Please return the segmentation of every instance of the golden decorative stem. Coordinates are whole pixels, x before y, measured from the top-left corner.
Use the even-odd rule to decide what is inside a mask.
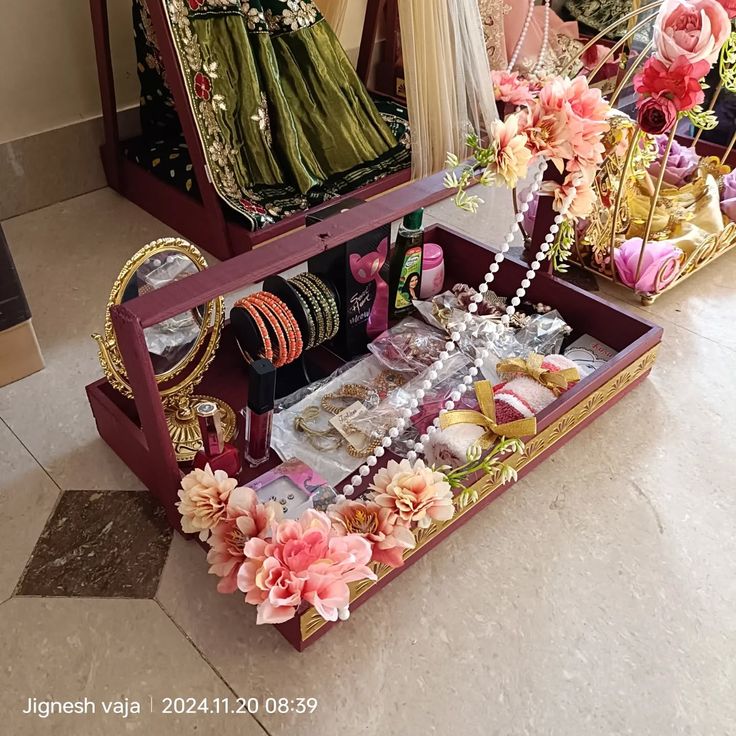
[[[658,0],[642,8],[636,9],[626,14],[604,29],[591,39],[581,50],[577,56],[577,58],[572,60],[561,72],[562,75],[569,73],[571,66],[574,61],[578,60],[591,48],[609,33],[617,28],[623,21],[632,19],[647,11],[656,9],[662,5],[665,0]],[[628,38],[634,35],[638,29],[651,20],[651,16],[646,19],[629,30],[624,38]]]
[[[675,122],[669,135],[666,147],[660,162],[660,172],[656,184],[642,240],[642,244],[634,280],[634,284],[639,280],[645,249],[650,236],[657,203],[664,179],[668,157],[676,134],[677,126],[677,122]]]
[[[626,72],[612,94],[610,100],[610,105],[615,106],[619,96],[624,88],[629,82],[636,72],[641,64],[645,61],[646,57],[652,48],[654,43],[653,41],[649,41],[647,45],[644,47],[631,66]]]
[[[589,79],[594,79],[596,75],[609,60],[615,55],[616,51],[634,36],[638,30],[649,24],[651,19],[648,17],[637,24],[629,31],[619,41],[614,44],[606,55],[588,75]],[[639,64],[645,52],[643,52],[637,60]],[[649,48],[651,48],[652,42],[650,42]]]
[[[707,111],[712,111],[723,88],[723,84],[721,80],[715,90],[711,100],[707,109]],[[704,128],[699,128],[695,136],[691,145],[694,148],[701,136],[703,132]]]
[[[612,218],[610,245],[610,254],[612,281],[616,283],[615,249],[616,241],[616,227],[624,192],[626,188],[626,182],[631,173],[630,171],[634,154],[639,144],[641,132],[637,126],[632,133],[632,140],[628,149],[618,188]]]
[[[725,163],[726,159],[727,159],[733,149],[736,142],[736,130],[735,130],[730,142],[723,155],[721,159],[721,163]]]

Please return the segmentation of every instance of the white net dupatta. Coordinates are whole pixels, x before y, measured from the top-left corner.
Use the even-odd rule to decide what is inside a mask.
[[[448,152],[454,152],[461,160],[467,157],[465,138],[470,129],[480,132],[498,117],[494,97],[482,23],[477,0],[398,0],[400,16],[404,70],[412,138],[412,174],[415,179],[425,177],[443,169]]]

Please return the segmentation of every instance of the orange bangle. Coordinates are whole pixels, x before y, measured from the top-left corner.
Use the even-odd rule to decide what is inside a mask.
[[[277,345],[276,351],[274,351],[273,364],[277,369],[287,364],[288,360],[289,350],[286,333],[278,315],[267,301],[261,299],[260,294],[254,294],[248,297],[251,304],[260,312],[276,339]]]
[[[261,315],[254,305],[250,303],[249,298],[247,297],[237,301],[234,306],[246,310],[252,318],[258,330],[263,346],[262,358],[273,362],[273,351],[271,342],[266,325]]]
[[[290,363],[297,359],[303,351],[304,343],[299,325],[294,315],[287,305],[277,296],[269,292],[260,292],[257,296],[267,302],[276,313],[281,320],[286,330],[289,347],[287,362]]]

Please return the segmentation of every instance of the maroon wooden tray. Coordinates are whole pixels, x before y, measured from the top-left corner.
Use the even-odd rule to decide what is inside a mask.
[[[302,263],[311,256],[370,230],[376,223],[393,222],[412,210],[443,198],[440,175],[410,185],[330,219],[159,290],[113,308],[112,317],[121,352],[136,400],[125,399],[103,379],[86,387],[100,434],[162,504],[173,527],[180,530],[176,501],[182,470],[176,462],[142,329],[217,297],[260,281],[265,277]],[[525,453],[512,459],[521,476],[626,393],[650,371],[663,330],[553,276],[539,274],[528,291],[530,300],[555,305],[575,330],[575,334],[588,333],[620,352],[605,367],[578,383],[538,417],[538,434],[528,443]],[[440,244],[445,252],[448,286],[460,281],[476,285],[494,257],[482,244],[448,228],[435,225],[427,230],[427,239]],[[220,397],[238,411],[246,404],[248,381],[229,326],[225,327],[217,356],[197,391]],[[407,555],[408,566],[504,490],[493,477],[478,480],[479,502],[459,512],[452,521],[419,532],[417,548]],[[325,633],[330,626],[308,607],[293,620],[277,627],[299,651]],[[524,276],[527,265],[509,258],[497,275],[494,290],[512,296]],[[393,571],[379,567],[379,582],[355,584],[352,589],[354,609],[407,567]],[[246,468],[239,479],[244,483],[267,470],[267,465],[256,472]],[[340,360],[325,350],[320,358],[337,366]]]
[[[188,195],[172,184],[166,183],[123,155],[125,142],[120,140],[109,28],[107,0],[90,0],[90,5],[103,116],[104,142],[100,149],[104,169],[109,186],[193,242],[206,245],[207,250],[221,260],[226,260],[302,226],[307,214],[322,207],[324,203],[290,216],[256,231],[247,229],[235,212],[230,213],[210,181],[195,122],[189,105],[185,86],[178,67],[174,46],[160,0],[149,0],[148,5],[162,56],[189,152],[200,194],[199,198]],[[411,176],[410,168],[405,169],[329,201],[334,204],[347,197],[367,199],[388,191],[409,181]],[[368,71],[361,78],[367,83]]]

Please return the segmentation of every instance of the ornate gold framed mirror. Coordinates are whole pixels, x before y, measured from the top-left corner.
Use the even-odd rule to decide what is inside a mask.
[[[210,396],[194,395],[194,387],[199,384],[212,361],[219,343],[224,317],[224,299],[220,297],[195,309],[178,315],[145,329],[144,333],[163,403],[168,426],[178,461],[191,461],[202,445],[195,409],[203,401],[215,402],[220,411],[226,442],[233,438],[237,420],[231,407],[219,399]],[[110,384],[127,398],[135,398],[128,380],[110,315],[110,308],[207,268],[207,262],[196,247],[179,238],[164,238],[149,243],[132,256],[124,266],[113,286],[106,311],[104,333],[91,336],[98,342],[100,364]]]

